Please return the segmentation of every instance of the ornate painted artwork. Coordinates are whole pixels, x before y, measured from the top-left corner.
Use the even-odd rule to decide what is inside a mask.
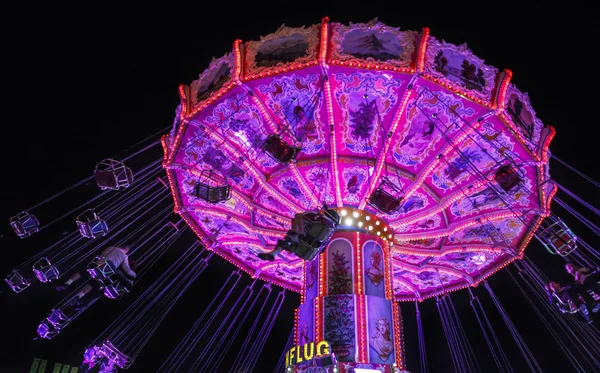
[[[368,319],[367,336],[369,348],[369,361],[373,363],[385,363],[389,364],[395,361],[395,357],[394,338],[392,325],[393,321],[391,306],[391,302],[384,298],[372,296],[366,296],[366,299]]]

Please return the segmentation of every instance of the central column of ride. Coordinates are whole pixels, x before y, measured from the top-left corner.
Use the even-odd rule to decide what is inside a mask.
[[[360,367],[364,369],[377,369],[384,368],[385,373],[404,368],[402,324],[399,306],[393,302],[392,265],[388,242],[391,237],[391,231],[385,222],[374,215],[361,211],[349,209],[339,211],[343,222],[332,237],[323,252],[314,260],[304,263],[304,290],[302,296],[302,303],[296,311],[295,343],[298,348],[296,355],[301,359],[310,357],[305,355],[303,349],[304,345],[326,341],[331,345],[331,349],[338,361],[337,372],[345,372],[351,367]],[[303,372],[301,367],[295,371]]]

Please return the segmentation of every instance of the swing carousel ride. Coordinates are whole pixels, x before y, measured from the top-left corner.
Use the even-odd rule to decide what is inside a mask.
[[[257,41],[234,41],[232,52],[213,60],[196,81],[178,88],[181,99],[170,133],[122,160],[106,159],[97,166],[94,176],[67,189],[73,188],[94,178],[102,193],[74,209],[78,229],[11,271],[5,280],[17,294],[36,282],[51,282],[85,263],[91,278],[57,304],[37,328],[39,337],[50,340],[100,298],[119,299],[132,291],[103,257],[94,255],[107,244],[132,246],[131,254],[142,266],[137,278],[143,278],[189,227],[196,235],[192,244],[86,349],[84,362],[91,368],[102,362],[101,373],[128,369],[177,300],[201,274],[215,254],[238,267],[162,367],[176,371],[213,322],[245,271],[254,280],[239,296],[214,334],[228,340],[239,333],[249,311],[264,291],[271,295],[271,283],[283,288],[272,302],[273,311],[261,322],[258,315],[232,366],[240,371],[252,371],[288,290],[301,294],[293,331],[277,369],[298,372],[397,372],[406,369],[403,324],[399,303],[416,303],[422,373],[427,371],[418,303],[435,297],[456,371],[477,371],[449,294],[457,290],[469,291],[475,312],[483,312],[471,290],[482,283],[504,317],[504,311],[485,279],[513,262],[527,275],[531,291],[538,297],[546,279],[532,262],[523,260],[528,243],[535,237],[551,253],[594,268],[593,261],[578,246],[598,257],[595,250],[572,232],[549,208],[559,185],[549,177],[550,143],[555,131],[538,120],[527,95],[511,84],[512,72],[487,65],[464,45],[455,46],[430,36],[428,29],[405,32],[377,21],[346,25],[323,19],[320,25],[283,27]],[[217,370],[232,342],[215,348],[214,335],[191,368]],[[47,227],[30,212],[40,204],[11,218],[11,227],[23,239]],[[123,163],[161,143],[164,157],[134,171]],[[72,301],[88,283],[96,283],[101,293],[83,306]],[[531,368],[537,364],[507,315],[504,320]],[[487,341],[497,364],[511,370],[502,348]],[[592,346],[584,358],[597,363],[600,351]],[[88,204],[105,195],[104,201],[91,210]],[[251,287],[262,279],[265,284],[258,294]],[[172,208],[181,220],[168,222]],[[589,331],[570,323],[582,336]],[[597,227],[587,220],[586,225],[598,234]],[[558,197],[553,199],[574,214]],[[133,230],[132,221],[145,221]],[[573,315],[578,310],[560,309]]]
[[[297,328],[306,341],[328,340],[339,360],[390,365],[387,356],[397,351],[393,362],[403,367],[400,320],[395,302],[423,299],[475,285],[520,257],[544,218],[548,216],[555,185],[548,183],[548,145],[555,131],[537,119],[526,95],[510,84],[511,73],[487,65],[465,47],[438,41],[427,31],[402,31],[375,21],[347,26],[324,19],[321,24],[299,28],[284,27],[256,42],[235,41],[232,52],[216,60],[190,85],[180,87],[181,102],[171,134],[163,137],[164,161],[177,211],[207,247],[251,275],[303,294],[303,302],[297,313]],[[293,217],[321,209],[324,204],[340,215],[332,236],[319,237],[319,227],[301,237],[298,250],[285,250],[270,261],[258,257],[287,240]],[[386,324],[395,345],[379,355],[367,346],[379,323]],[[345,323],[348,333],[337,330]]]

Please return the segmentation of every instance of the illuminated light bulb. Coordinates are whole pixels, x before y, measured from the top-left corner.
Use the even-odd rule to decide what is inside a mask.
[[[355,211],[354,211],[352,215],[353,215],[354,218],[358,218],[359,217],[359,213]]]
[[[390,234],[389,233],[388,238],[392,238],[392,234]]]
[[[376,225],[380,225],[380,221],[376,221],[375,225],[376,223]]]
[[[347,211],[345,210],[341,210],[341,214],[342,216],[346,216],[347,215]]]
[[[370,216],[366,216],[365,218],[368,222],[370,220]]]
[[[383,231],[386,232],[387,231],[387,227],[384,227]]]
[[[380,233],[382,232],[378,231],[375,233],[379,236],[382,234]]]
[[[363,222],[361,221],[358,222],[358,227],[362,227],[363,226]]]
[[[368,226],[368,230],[369,228],[370,232],[373,228],[373,226]]]
[[[353,223],[353,219],[351,218],[346,218],[345,220],[345,224],[348,225],[352,225]]]

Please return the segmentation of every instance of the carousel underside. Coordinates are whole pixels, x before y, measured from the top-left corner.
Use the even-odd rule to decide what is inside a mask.
[[[165,164],[178,212],[206,244],[224,258],[251,274],[299,292],[304,284],[303,260],[287,253],[273,262],[259,260],[257,253],[269,251],[285,235],[295,214],[327,205],[342,214],[341,229],[375,231],[385,238],[392,253],[395,300],[421,299],[475,284],[521,256],[548,209],[554,190],[548,180],[548,146],[554,132],[537,119],[528,98],[510,83],[511,73],[484,64],[463,45],[457,46],[431,38],[426,28],[422,32],[404,31],[378,23],[344,25],[323,20],[322,24],[298,28],[284,27],[258,41],[235,42],[233,52],[217,60],[190,85],[179,88],[182,99],[172,133],[164,137]],[[382,193],[388,198],[377,204],[372,195]],[[198,185],[210,187],[200,192]]]

